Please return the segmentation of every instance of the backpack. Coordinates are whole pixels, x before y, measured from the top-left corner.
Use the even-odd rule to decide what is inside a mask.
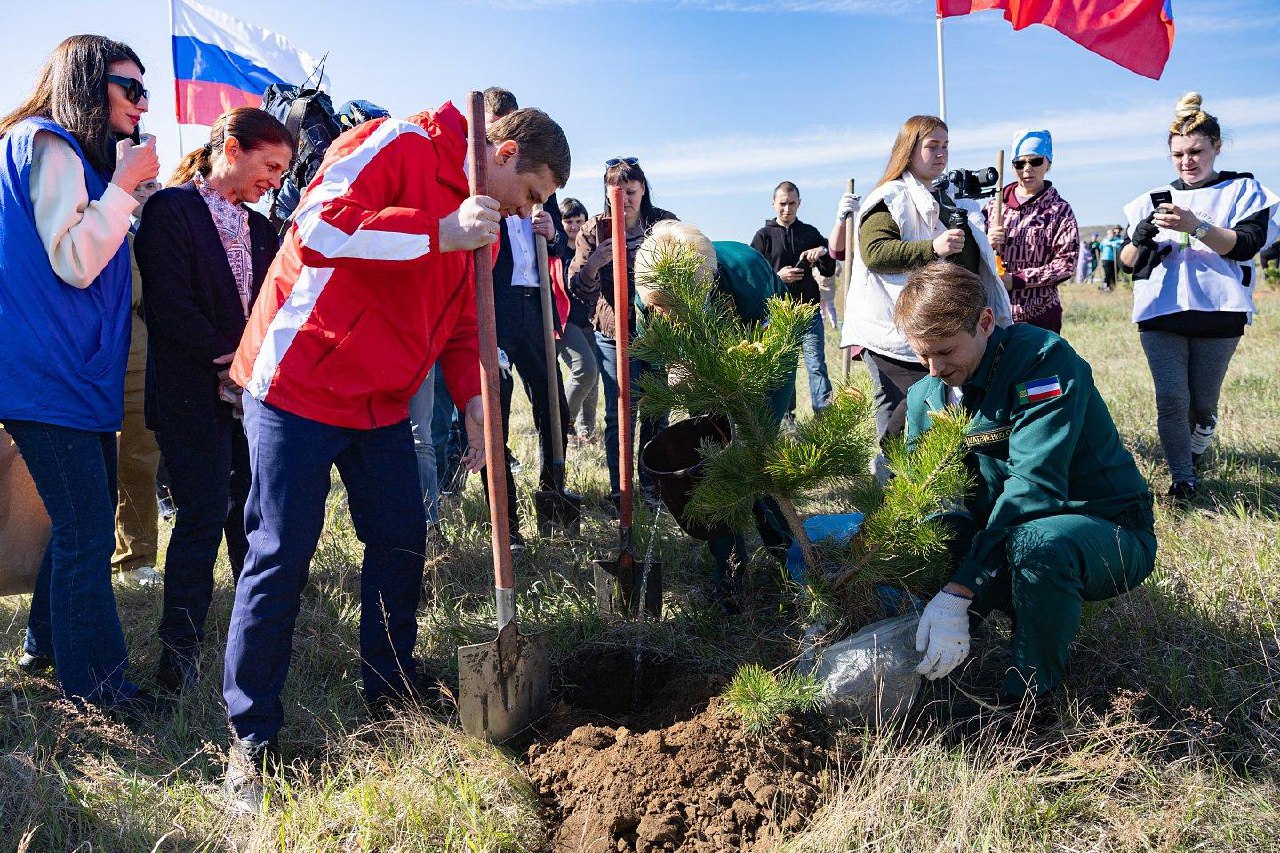
[[[389,115],[386,110],[368,101],[359,100],[347,102],[339,111],[335,111],[330,96],[325,92],[312,88],[272,84],[265,90],[260,108],[282,122],[296,142],[297,150],[293,163],[283,177],[281,188],[274,193],[269,218],[282,236],[290,224],[302,193],[315,177],[330,145],[342,132],[370,120]]]

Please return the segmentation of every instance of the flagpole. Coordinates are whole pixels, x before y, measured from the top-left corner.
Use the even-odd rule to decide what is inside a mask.
[[[180,112],[180,101],[177,74],[177,65],[176,44],[174,40],[174,4],[177,0],[168,0],[169,20],[169,38],[171,46],[171,63],[174,80],[175,113],[179,151],[178,156],[180,162],[187,152],[182,138],[182,118]]]
[[[936,19],[936,33],[939,101],[939,117],[945,123],[947,114],[946,103],[945,68],[943,30],[943,17],[940,7]]]

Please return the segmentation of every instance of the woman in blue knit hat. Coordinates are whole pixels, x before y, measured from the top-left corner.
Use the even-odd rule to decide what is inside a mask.
[[[1052,164],[1052,139],[1049,130],[1024,130],[1016,132],[1011,148],[1015,181],[1001,189],[1003,202],[1002,222],[995,222],[995,198],[988,202],[984,212],[988,226],[988,236],[994,249],[1001,255],[1004,265],[1003,282],[1009,290],[1014,321],[1032,324],[1056,332],[1062,331],[1062,307],[1059,295],[1059,284],[1072,278],[1078,261],[1080,245],[1077,221],[1070,206],[1046,178]]]

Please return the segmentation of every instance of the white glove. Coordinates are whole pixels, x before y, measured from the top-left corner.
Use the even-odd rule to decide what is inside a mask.
[[[842,196],[838,205],[837,210],[836,219],[838,222],[856,214],[858,206],[860,200],[858,196],[846,192]]]
[[[924,658],[915,670],[932,681],[948,674],[968,656],[970,648],[969,621],[968,609],[971,600],[946,592],[939,592],[927,605],[920,618],[915,645],[917,652],[924,652]]]

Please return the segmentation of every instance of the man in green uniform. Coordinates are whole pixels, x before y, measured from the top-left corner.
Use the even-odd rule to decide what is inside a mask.
[[[1031,325],[997,328],[977,277],[955,264],[937,261],[912,273],[895,306],[895,322],[931,374],[910,389],[907,400],[907,441],[931,427],[930,413],[958,404],[971,416],[966,460],[977,486],[964,502],[972,523],[955,548],[959,561],[952,579],[922,612],[916,650],[926,653],[918,671],[933,680],[946,675],[969,655],[970,614],[980,619],[997,608],[1013,615],[1013,666],[1005,676],[1002,699],[1013,704],[1045,693],[1060,684],[1080,625],[1083,602],[1111,598],[1132,589],[1152,572],[1156,550],[1151,496],[1094,383],[1090,366],[1060,336]]]

